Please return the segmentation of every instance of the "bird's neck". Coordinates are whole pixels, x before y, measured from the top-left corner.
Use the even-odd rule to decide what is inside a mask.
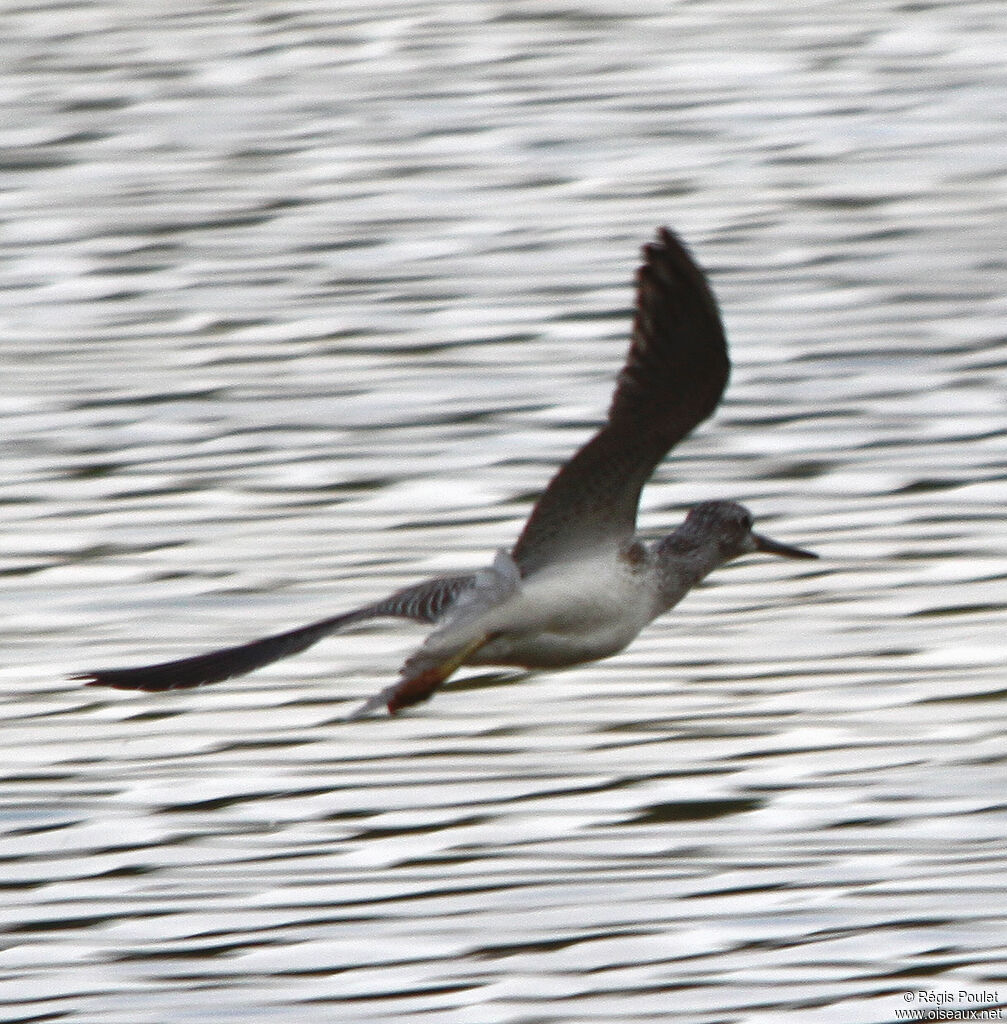
[[[700,536],[684,524],[658,542],[654,549],[658,568],[658,589],[663,611],[673,607],[694,586],[725,561],[717,544],[706,537]]]

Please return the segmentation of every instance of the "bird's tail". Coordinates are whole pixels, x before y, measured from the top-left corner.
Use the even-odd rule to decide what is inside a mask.
[[[356,709],[346,720],[355,720],[385,708],[391,714],[426,700],[461,666],[473,655],[496,636],[495,626],[487,620],[492,618],[492,611],[516,593],[521,585],[520,571],[512,557],[505,549],[497,552],[493,565],[465,579],[465,589],[460,593],[445,624],[428,635],[422,646],[406,660],[397,682],[379,692]]]

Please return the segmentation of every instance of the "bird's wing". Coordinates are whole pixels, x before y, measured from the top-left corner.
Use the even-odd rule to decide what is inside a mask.
[[[426,623],[436,623],[462,594],[472,589],[476,581],[476,574],[437,577],[400,589],[385,599],[349,612],[244,644],[176,660],[143,666],[82,672],[69,677],[86,685],[155,692],[206,685],[242,675],[281,659],[299,653],[325,637],[358,622],[381,617],[403,618]]]
[[[626,363],[620,372],[605,426],[560,469],[537,502],[512,552],[523,577],[584,550],[628,541],[633,534],[641,490],[664,455],[716,408],[728,380],[729,366],[725,335],[717,304],[704,275],[683,244],[669,229],[661,228],[656,241],[643,246],[643,263],[636,274],[636,299],[631,344]]]

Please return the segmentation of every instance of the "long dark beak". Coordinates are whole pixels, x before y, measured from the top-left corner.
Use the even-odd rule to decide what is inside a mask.
[[[757,551],[794,559],[814,559],[818,558],[817,554],[797,547],[784,544],[762,535],[753,532],[752,537]]]

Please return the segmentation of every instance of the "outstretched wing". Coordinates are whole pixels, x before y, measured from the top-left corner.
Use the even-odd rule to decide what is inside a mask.
[[[144,666],[83,672],[71,675],[71,679],[82,681],[87,685],[154,692],[206,685],[242,675],[281,659],[301,652],[325,637],[358,622],[381,617],[403,618],[426,623],[436,623],[462,594],[475,586],[476,574],[438,577],[400,589],[385,599],[340,615],[247,643],[181,659]]]
[[[523,576],[592,548],[628,541],[634,532],[641,490],[665,454],[715,409],[726,385],[730,369],[724,330],[715,299],[702,272],[680,240],[668,228],[660,228],[655,242],[643,246],[643,264],[637,272],[635,313],[629,357],[619,375],[606,424],[556,474],[536,504],[512,552]]]

